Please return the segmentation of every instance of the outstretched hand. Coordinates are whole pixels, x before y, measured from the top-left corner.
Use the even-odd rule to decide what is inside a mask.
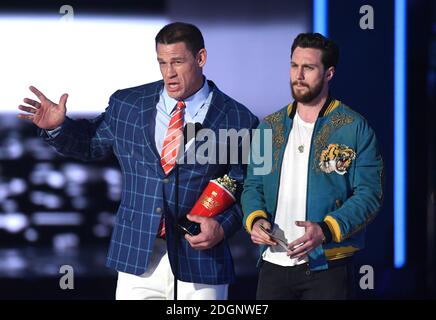
[[[27,98],[23,100],[27,105],[19,105],[18,108],[27,113],[22,113],[18,114],[18,118],[23,119],[27,119],[31,120],[37,126],[42,129],[54,129],[58,127],[63,123],[65,119],[66,109],[66,102],[69,94],[63,94],[60,98],[58,105],[47,98],[36,88],[32,86],[28,88],[36,95],[39,100],[39,102],[35,100]]]

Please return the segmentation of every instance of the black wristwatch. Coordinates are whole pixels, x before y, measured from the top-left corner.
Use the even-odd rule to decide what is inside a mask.
[[[331,242],[332,240],[332,235],[331,231],[326,222],[322,221],[323,222],[318,222],[318,224],[321,228],[323,232],[324,238],[322,243],[325,244],[327,244]]]

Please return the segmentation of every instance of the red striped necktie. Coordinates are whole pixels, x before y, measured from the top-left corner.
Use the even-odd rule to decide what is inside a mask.
[[[178,155],[183,135],[184,115],[185,103],[182,101],[178,101],[176,107],[171,116],[166,135],[164,141],[161,156],[161,164],[162,168],[166,175],[174,168]],[[158,231],[158,237],[165,238],[165,222],[163,214],[162,216]]]
[[[182,139],[183,135],[184,114],[185,104],[183,101],[178,101],[176,109],[172,113],[163,145],[161,156],[161,165],[165,173],[168,174],[174,167],[176,163],[177,156],[180,148],[180,143]]]

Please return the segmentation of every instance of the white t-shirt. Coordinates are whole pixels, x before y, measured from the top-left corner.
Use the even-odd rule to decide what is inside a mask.
[[[303,121],[296,112],[291,130],[284,154],[281,171],[278,200],[274,224],[272,228],[274,234],[277,235],[289,243],[304,235],[305,231],[304,227],[295,226],[295,221],[306,221],[306,215],[307,180],[309,155],[312,133],[313,133],[314,123],[308,123]],[[297,259],[290,259],[283,248],[278,245],[268,247],[263,254],[263,259],[272,263],[283,266],[292,266],[305,263],[308,259],[297,262]]]

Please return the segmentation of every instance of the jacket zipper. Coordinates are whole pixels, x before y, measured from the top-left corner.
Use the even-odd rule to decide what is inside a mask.
[[[310,167],[312,163],[313,145],[314,136],[316,135],[316,132],[319,121],[318,122],[318,118],[315,123],[314,128],[311,139],[310,149],[309,154],[309,158],[307,172],[307,176],[306,195],[306,220],[307,222],[309,217],[308,216],[309,214],[308,209],[309,199],[310,193],[309,195],[310,173]]]
[[[275,196],[276,201],[274,211],[274,219],[275,219],[277,207],[278,205],[278,199],[280,187],[281,178],[281,174],[283,162],[283,158],[282,156],[281,164],[279,170],[278,181],[276,193],[276,198]],[[284,144],[283,156],[286,151],[287,144],[289,140],[289,136],[292,130],[292,128],[294,120],[292,118],[289,131],[286,137],[286,140]]]

